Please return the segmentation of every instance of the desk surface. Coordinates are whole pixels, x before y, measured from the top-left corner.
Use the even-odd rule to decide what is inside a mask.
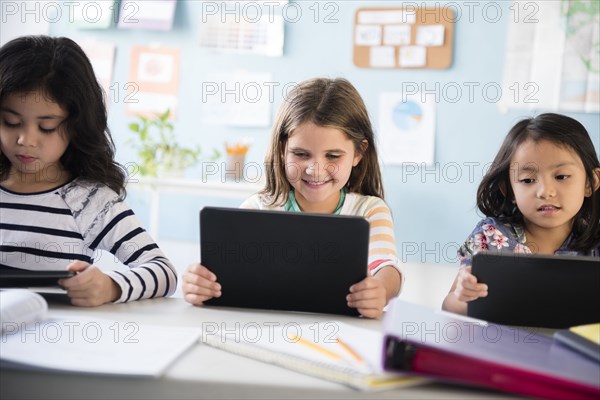
[[[173,364],[161,379],[148,379],[124,377],[96,376],[0,369],[0,398],[62,398],[137,398],[142,399],[165,398],[261,398],[265,399],[276,398],[370,398],[453,399],[508,398],[505,394],[436,383],[427,383],[422,385],[381,392],[359,392],[342,385],[312,377],[213,348],[198,342]],[[371,329],[380,329],[382,321],[378,320],[304,313],[290,313],[210,307],[197,307],[189,305],[180,298],[169,298],[139,301],[127,304],[107,305],[91,309],[70,307],[62,295],[47,295],[50,307],[50,315],[69,315],[91,318],[95,317],[133,323],[201,327],[205,324],[217,324],[228,329],[242,328],[247,324],[269,327],[278,324],[295,323],[302,324],[337,320]],[[428,267],[433,274],[437,267]]]

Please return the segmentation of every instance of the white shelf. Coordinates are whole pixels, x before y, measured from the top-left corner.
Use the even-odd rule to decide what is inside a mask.
[[[144,177],[140,178],[131,178],[127,183],[128,189],[137,190],[149,190],[153,192],[167,191],[181,193],[205,196],[227,198],[240,198],[244,199],[258,192],[264,188],[264,182],[228,181],[199,180],[180,178],[159,178]]]
[[[149,212],[150,218],[148,232],[158,242],[160,229],[159,225],[160,205],[160,194],[166,192],[231,199],[239,199],[240,203],[245,199],[258,192],[264,188],[264,182],[226,181],[208,181],[180,178],[160,178],[143,177],[139,178],[130,178],[127,183],[127,190],[136,190],[150,192],[150,197]]]

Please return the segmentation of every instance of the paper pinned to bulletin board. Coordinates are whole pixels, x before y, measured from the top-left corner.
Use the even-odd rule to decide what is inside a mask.
[[[180,49],[155,46],[146,47],[142,46],[136,46],[131,48],[131,58],[129,78],[129,82],[135,84],[135,93],[131,94],[126,102],[127,115],[150,115],[158,113],[163,113],[169,108],[171,112],[170,117],[175,118],[177,104],[180,58]]]
[[[402,8],[359,8],[355,14],[353,46],[354,50],[354,65],[363,68],[391,68],[402,69],[406,68],[439,69],[449,68],[452,62],[455,13],[450,7],[438,7],[424,8],[420,7]]]

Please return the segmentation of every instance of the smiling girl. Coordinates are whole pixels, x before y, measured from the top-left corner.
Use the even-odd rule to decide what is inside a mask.
[[[366,218],[370,224],[369,262],[365,267],[366,278],[350,287],[347,297],[348,306],[357,309],[364,316],[374,318],[381,316],[384,307],[390,299],[398,295],[402,281],[395,243],[393,222],[390,210],[383,199],[383,188],[374,139],[374,135],[364,102],[354,87],[346,79],[313,79],[301,83],[289,93],[280,110],[273,130],[270,150],[266,157],[267,177],[266,186],[262,192],[251,197],[242,204],[242,208],[335,214],[360,216]],[[201,264],[192,264],[183,276],[185,299],[192,304],[200,304],[204,301],[221,295],[221,288],[215,275]],[[309,296],[311,288],[305,288]]]

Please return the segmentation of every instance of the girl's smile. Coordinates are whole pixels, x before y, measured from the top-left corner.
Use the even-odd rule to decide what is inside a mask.
[[[309,187],[315,188],[319,188],[328,183],[331,181],[318,182],[303,180]]]

